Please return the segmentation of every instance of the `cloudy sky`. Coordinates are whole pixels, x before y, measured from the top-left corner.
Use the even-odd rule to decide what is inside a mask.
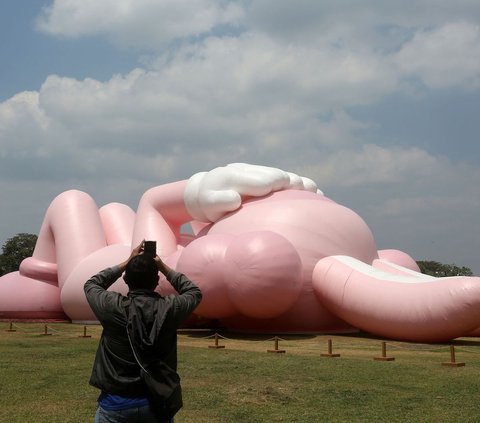
[[[379,248],[399,248],[419,260],[433,260],[467,266],[480,275],[480,3],[476,0],[342,0],[56,0],[3,1],[0,5],[0,214],[0,244],[19,232],[38,233],[46,208],[56,195],[73,187],[90,193],[100,206],[115,200],[135,208],[142,193],[152,186],[186,178],[197,172],[238,161],[277,167],[314,179],[326,195],[361,214],[372,230]]]

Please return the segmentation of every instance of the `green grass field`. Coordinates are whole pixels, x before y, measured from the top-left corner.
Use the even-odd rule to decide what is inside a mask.
[[[454,341],[457,362],[466,362],[465,367],[444,367],[441,362],[450,362],[449,345],[431,345],[387,342],[387,355],[396,357],[394,361],[386,362],[376,361],[372,358],[381,355],[381,340],[362,336],[288,336],[280,340],[278,348],[286,350],[284,354],[267,353],[275,343],[267,336],[247,336],[223,333],[228,338],[219,340],[224,349],[208,348],[215,343],[206,331],[179,333],[179,371],[182,377],[185,405],[176,418],[176,423],[302,422],[480,422],[480,341],[476,338],[465,338]],[[87,333],[92,338],[82,338],[84,326],[71,324],[48,324],[47,332],[53,335],[44,336],[44,324],[16,323],[13,327],[17,332],[7,332],[10,324],[0,321],[0,422],[93,422],[98,391],[88,385],[91,367],[101,330],[100,326],[87,326]],[[340,358],[325,358],[320,355],[326,352],[329,337],[333,342],[333,352],[342,354]]]

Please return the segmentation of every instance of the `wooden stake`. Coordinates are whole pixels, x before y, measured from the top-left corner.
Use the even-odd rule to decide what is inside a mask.
[[[45,325],[44,328],[44,333],[40,334],[41,336],[45,336],[52,335],[52,333],[48,333],[47,325]]]
[[[332,340],[330,339],[328,339],[328,352],[326,353],[322,353],[321,356],[324,357],[328,357],[332,358],[336,357],[340,357],[340,354],[333,354],[332,351]]]
[[[451,361],[449,362],[443,362],[442,364],[443,366],[456,367],[461,367],[465,366],[465,363],[463,362],[456,362],[455,355],[455,349],[453,345],[451,345],[450,348],[450,353]]]
[[[276,335],[274,338],[274,342],[275,348],[274,350],[267,350],[267,352],[272,353],[283,353],[287,352],[284,350],[280,350],[278,347],[278,343],[279,339]]]
[[[214,338],[214,345],[211,345],[207,347],[209,348],[218,349],[225,348],[225,346],[223,345],[219,345],[218,339],[219,337],[217,333],[215,333]]]
[[[86,334],[87,330],[86,324],[84,327],[83,336],[78,336],[81,338],[91,338],[91,336]]]
[[[396,359],[393,357],[388,357],[386,354],[386,342],[383,341],[381,345],[382,347],[382,355],[379,357],[374,357],[374,360],[379,361],[393,361]]]

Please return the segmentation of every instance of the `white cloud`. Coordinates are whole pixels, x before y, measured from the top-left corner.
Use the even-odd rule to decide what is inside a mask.
[[[403,46],[394,59],[399,67],[408,75],[417,76],[423,80],[425,84],[432,88],[448,88],[457,86],[476,89],[480,88],[480,26],[463,22],[449,23],[437,28],[419,31],[410,42]]]
[[[203,42],[161,57],[147,69],[136,69],[125,75],[115,75],[108,81],[102,82],[89,78],[82,80],[50,75],[37,93],[28,93],[29,103],[24,94],[21,101],[15,97],[1,104],[4,116],[0,125],[10,125],[10,131],[17,136],[20,130],[29,131],[24,138],[33,139],[50,155],[66,154],[81,158],[94,148],[96,158],[99,150],[135,153],[138,157],[168,155],[180,156],[193,149],[202,152],[212,148],[226,151],[216,157],[231,162],[231,154],[244,154],[254,146],[263,158],[276,149],[287,152],[293,142],[311,148],[333,148],[355,142],[354,132],[369,126],[352,120],[343,110],[344,105],[368,104],[396,87],[387,66],[379,62],[375,57],[310,47],[287,48],[259,34],[248,34],[235,38],[208,38]],[[0,143],[8,143],[9,136],[3,135]]]
[[[33,154],[41,156],[45,153],[45,146],[42,139],[42,135],[48,131],[49,123],[49,119],[45,114],[38,106],[39,101],[37,92],[23,92],[14,96],[10,99],[0,104],[0,158],[5,158],[12,159],[17,158],[21,159],[25,157]]]
[[[256,0],[249,3],[246,9],[246,22],[249,27],[273,37],[289,41],[294,40],[309,44],[328,40],[336,45],[349,44],[364,48],[368,45],[385,48],[397,46],[418,28],[432,28],[443,24],[447,21],[464,20],[475,24],[480,18],[480,11],[476,0],[460,0],[453,2],[449,0],[422,0],[395,2],[368,0],[361,1],[353,0],[334,1],[298,0],[294,2],[287,0]]]
[[[48,123],[46,117],[38,108],[38,93],[33,91],[28,92],[23,92],[17,94],[7,101],[3,103],[0,103],[0,130],[2,133],[12,127],[18,128],[18,118],[23,115],[28,114],[36,124],[37,123],[41,128],[46,129]]]
[[[70,163],[68,167],[78,175],[107,174],[115,161],[142,168],[144,177],[152,177],[153,162],[161,157],[172,165],[162,167],[164,176],[181,160],[185,160],[192,172],[238,160],[266,161],[271,165],[279,165],[296,159],[313,163],[318,156],[324,157],[341,148],[323,168],[338,173],[337,158],[345,154],[352,172],[339,178],[338,183],[345,186],[400,180],[411,172],[406,163],[428,162],[430,158],[420,150],[389,149],[371,145],[363,138],[372,124],[353,120],[345,110],[353,106],[370,104],[399,89],[399,75],[389,56],[376,52],[374,48],[351,48],[347,45],[287,43],[258,32],[247,32],[235,37],[210,37],[161,54],[144,69],[136,69],[125,75],[115,75],[104,83],[91,78],[83,80],[51,75],[37,93],[29,93],[30,103],[15,97],[0,105],[5,114],[0,124],[10,122],[11,133],[17,136],[23,129],[26,141],[34,139],[42,149],[44,157],[61,157],[60,163]],[[98,6],[97,2],[55,2],[49,12],[51,20],[69,7],[81,14],[86,21],[96,25],[92,17]],[[8,145],[6,159],[11,159],[18,152],[20,144]],[[114,9],[131,3],[116,2],[108,5]],[[177,172],[170,177],[188,177],[190,172]],[[31,149],[30,160],[40,157],[36,149]],[[8,144],[9,136],[0,137],[0,144]],[[136,12],[132,12],[127,19],[137,19]],[[137,8],[142,9],[148,3],[139,3]],[[103,165],[106,156],[114,159]],[[416,42],[414,38],[403,51]],[[152,6],[152,15],[159,11]],[[366,143],[360,154],[359,146]],[[53,167],[48,161],[43,166]],[[171,2],[162,3],[166,8]],[[210,151],[217,152],[212,158]],[[56,163],[53,168],[60,170]]]
[[[242,17],[243,13],[241,8],[233,3],[220,0],[130,0],[54,0],[53,4],[43,10],[43,14],[37,19],[37,26],[40,31],[54,35],[74,37],[97,35],[105,35],[116,44],[123,47],[138,47],[155,49],[175,39],[198,36],[209,32],[219,25],[226,24],[236,25]]]

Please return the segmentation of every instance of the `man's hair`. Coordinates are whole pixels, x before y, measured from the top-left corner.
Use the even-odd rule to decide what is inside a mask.
[[[143,254],[131,258],[126,267],[124,279],[130,289],[155,289],[159,279],[157,265],[153,257]]]

